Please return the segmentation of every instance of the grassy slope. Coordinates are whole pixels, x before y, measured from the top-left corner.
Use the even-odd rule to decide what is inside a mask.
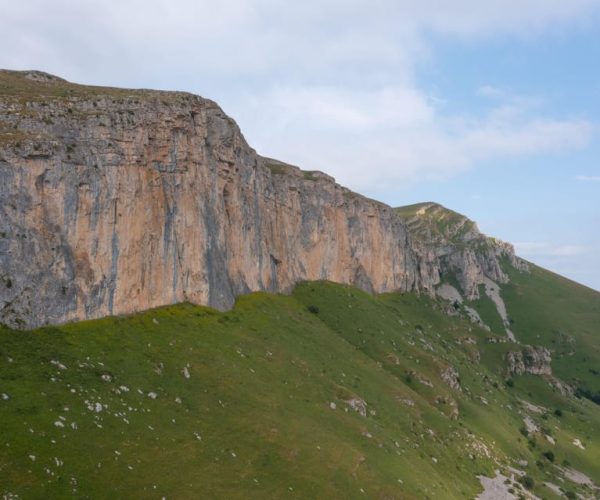
[[[338,498],[471,498],[479,489],[476,473],[492,474],[495,457],[501,464],[517,458],[529,460],[528,472],[537,479],[538,494],[551,497],[540,481],[553,475],[550,464],[534,465],[546,448],[542,437],[533,448],[519,432],[523,418],[517,414],[518,397],[565,409],[562,419],[551,415],[545,423],[558,439],[557,460],[565,459],[599,481],[600,411],[587,401],[566,400],[535,379],[521,378],[512,390],[503,386],[502,345],[485,343],[486,333],[456,318],[445,317],[429,299],[393,294],[374,298],[353,288],[327,283],[300,284],[291,297],[256,294],[242,297],[232,312],[222,313],[190,305],[168,307],[125,318],[112,318],[28,332],[0,331],[0,391],[11,397],[0,401],[0,494],[15,493],[27,498],[82,496],[94,497],[207,498],[333,497]],[[450,363],[459,370],[463,391],[452,390],[440,380],[440,371]],[[348,407],[347,400],[354,397],[365,399],[369,412],[365,418]],[[584,453],[570,444],[573,435],[581,438],[588,445]],[[452,400],[458,403],[459,419],[450,419]],[[460,343],[466,336],[476,339],[477,345]],[[99,402],[106,406],[98,413],[91,409]],[[481,352],[482,364],[475,362],[475,351]],[[189,363],[189,380],[181,372]],[[309,306],[317,306],[318,314],[309,313]],[[430,380],[433,388],[418,381]]]
[[[536,345],[543,345],[553,350],[553,369],[557,376],[577,387],[582,386],[600,394],[600,293],[536,266],[532,265],[530,274],[523,274],[507,266],[511,282],[502,287],[502,295],[507,305],[507,309],[514,322],[511,327],[521,342]]]
[[[440,238],[447,240],[458,246],[464,244],[462,238],[469,232],[475,228],[475,223],[463,215],[436,203],[428,202],[424,202],[395,208],[396,213],[407,223],[412,237],[419,241],[425,242],[430,244]]]

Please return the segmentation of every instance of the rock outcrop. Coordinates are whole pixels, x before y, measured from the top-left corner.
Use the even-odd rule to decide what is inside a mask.
[[[355,285],[370,292],[418,290],[430,294],[448,269],[455,269],[464,285],[474,294],[472,270],[504,279],[496,257],[511,252],[490,246],[483,261],[476,253],[447,253],[411,240],[404,221],[393,208],[348,191],[322,172],[307,171],[259,156],[246,142],[236,124],[214,102],[188,93],[116,89],[75,85],[46,73],[0,71],[0,323],[20,328],[127,313],[185,300],[227,310],[238,295],[259,290],[286,292],[301,280],[328,280]]]
[[[524,346],[520,351],[511,351],[506,354],[509,375],[521,375],[525,374],[540,375],[552,375],[551,362],[552,360],[550,351],[547,348],[539,346]]]
[[[0,322],[13,327],[27,327],[125,313],[186,300],[223,309],[231,307],[237,295],[257,290],[285,292],[300,280],[327,280],[353,284],[372,292],[428,288],[418,275],[418,266],[405,227],[392,208],[349,191],[321,172],[309,172],[258,156],[247,144],[237,126],[214,102],[186,93],[124,90],[78,86],[38,72],[1,72],[0,81]]]
[[[486,236],[480,232],[475,222],[462,215],[435,203],[428,202],[397,208],[397,212],[407,224],[421,267],[423,279],[430,283],[448,282],[457,283],[467,300],[474,300],[480,298],[480,287],[490,280],[497,283],[507,283],[508,277],[500,265],[504,259],[512,266],[522,271],[528,271],[528,264],[516,256],[512,245],[497,239]]]

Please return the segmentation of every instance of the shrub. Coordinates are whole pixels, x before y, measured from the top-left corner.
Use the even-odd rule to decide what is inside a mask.
[[[525,475],[521,477],[520,476],[519,481],[524,487],[528,489],[532,489],[534,487],[535,483],[534,479],[530,476],[529,475]]]
[[[514,387],[514,383],[513,379],[509,379],[507,380],[506,381],[506,385],[511,388]]]
[[[554,412],[555,416],[560,417],[564,416],[563,415],[563,413],[561,409],[560,408],[556,408]]]
[[[309,305],[308,307],[308,311],[314,314],[319,314],[319,310],[318,306],[314,305]]]
[[[554,462],[555,458],[555,456],[553,452],[551,451],[547,451],[543,453],[543,456],[551,462]]]

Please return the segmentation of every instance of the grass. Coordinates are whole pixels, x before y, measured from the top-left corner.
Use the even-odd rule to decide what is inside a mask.
[[[479,290],[479,299],[467,303],[468,306],[474,308],[478,313],[485,324],[488,325],[493,333],[499,336],[505,337],[506,335],[505,328],[502,319],[498,313],[495,305],[491,299],[486,294],[484,285],[480,285]]]
[[[565,412],[560,418],[551,413],[547,425],[557,427],[556,463],[566,460],[599,482],[599,408],[587,401],[562,398],[537,377],[517,377],[514,389],[503,385],[500,345],[485,342],[489,334],[460,319],[447,317],[435,301],[411,294],[391,294],[375,297],[351,287],[320,282],[300,284],[290,297],[258,293],[241,297],[232,311],[224,313],[188,304],[166,307],[123,318],[111,318],[25,332],[0,331],[0,391],[11,399],[0,401],[0,494],[17,494],[26,498],[79,496],[104,497],[305,498],[470,498],[480,490],[477,474],[493,475],[495,460],[508,465],[513,458],[527,459],[537,492],[552,471],[533,466],[545,449],[531,449],[518,429],[524,424],[516,409],[521,398]],[[441,378],[441,371],[450,364],[459,371],[461,390],[453,390]],[[348,405],[352,397],[366,401],[367,415],[362,416]],[[587,443],[585,453],[570,444],[575,435]],[[476,339],[475,345],[462,342],[466,335]]]
[[[547,346],[552,352],[552,367],[557,376],[576,387],[583,387],[600,394],[600,335],[597,322],[600,317],[600,293],[531,264],[531,273],[520,273],[509,266],[505,266],[510,278],[510,283],[502,286],[502,294],[509,314],[515,323],[510,327],[523,343]]]
[[[53,100],[59,101],[84,99],[101,100],[107,98],[123,101],[133,99],[159,98],[168,102],[191,98],[193,95],[183,92],[169,92],[141,89],[127,89],[108,87],[81,85],[69,82],[56,77],[47,81],[39,81],[30,79],[25,76],[27,72],[0,70],[0,94],[5,102],[34,103],[44,106]]]
[[[475,223],[461,214],[451,210],[436,203],[428,202],[424,202],[406,206],[395,208],[396,213],[406,222],[413,237],[422,242],[427,244],[431,244],[440,240],[447,240],[460,247],[465,243],[464,237],[474,229],[477,229]]]

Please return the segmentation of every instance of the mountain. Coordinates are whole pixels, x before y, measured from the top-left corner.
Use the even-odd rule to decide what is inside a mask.
[[[0,324],[0,463],[1,498],[444,498],[600,498],[600,294],[518,258],[509,244],[481,234],[473,220],[432,202],[394,209],[346,190],[327,175],[258,156],[246,143],[236,125],[212,101],[181,93],[79,86],[40,72],[0,72]]]
[[[184,301],[228,310],[239,295],[253,291],[288,292],[302,280],[326,280],[355,285],[369,292],[416,291],[431,293],[440,280],[440,261],[430,247],[418,248],[407,233],[406,225],[395,209],[347,190],[321,172],[307,171],[258,155],[248,146],[236,124],[213,102],[187,93],[116,89],[75,85],[43,72],[0,72],[0,322],[17,329],[127,313]],[[479,271],[466,261],[465,277],[471,289],[482,280],[482,272],[498,279],[498,255],[515,255],[508,245],[489,252]]]

